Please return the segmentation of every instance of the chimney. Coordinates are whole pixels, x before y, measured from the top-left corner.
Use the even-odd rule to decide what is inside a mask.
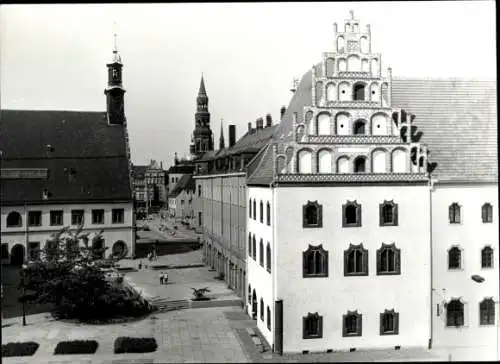
[[[286,111],[286,107],[284,106],[282,106],[280,110],[280,119],[283,119],[284,115]]]
[[[229,139],[229,147],[232,147],[236,142],[236,126],[234,125],[229,125],[229,133],[228,131]]]
[[[266,116],[266,127],[271,127],[272,125],[272,118],[271,114],[268,113]]]
[[[248,133],[251,133],[252,131],[252,123],[250,122],[248,122]]]
[[[263,127],[263,118],[258,118],[256,121],[256,125],[257,129],[262,129]]]

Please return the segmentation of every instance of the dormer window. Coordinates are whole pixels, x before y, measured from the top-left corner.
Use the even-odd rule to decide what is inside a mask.
[[[315,228],[322,227],[322,206],[316,201],[308,201],[306,205],[303,205],[303,228]]]

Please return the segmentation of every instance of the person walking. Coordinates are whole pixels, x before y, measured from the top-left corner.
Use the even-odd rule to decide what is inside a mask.
[[[162,271],[159,278],[160,278],[160,284],[163,285],[164,279],[164,274]]]
[[[167,284],[168,280],[168,273],[165,272],[164,277],[164,284]]]
[[[142,260],[141,260],[138,265],[139,270],[143,269],[142,268]]]

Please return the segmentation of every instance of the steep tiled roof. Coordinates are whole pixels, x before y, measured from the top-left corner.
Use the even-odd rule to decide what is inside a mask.
[[[136,179],[144,179],[146,174],[146,171],[148,167],[148,166],[141,165],[143,166],[138,165],[134,165],[133,168],[133,177]]]
[[[186,174],[193,173],[193,172],[195,168],[194,164],[190,165],[175,165],[170,167],[167,172],[169,174]]]
[[[193,190],[195,189],[195,185],[194,180],[192,174],[187,174],[182,176],[175,186],[170,194],[171,197],[175,197],[179,195],[183,190]]]
[[[416,116],[414,124],[422,134],[420,142],[427,144],[431,153],[430,161],[437,164],[432,175],[442,182],[498,182],[497,145],[496,82],[490,81],[447,79],[414,79],[394,78],[392,86],[392,104],[395,108],[400,107]],[[282,153],[283,142],[291,140],[292,114],[297,111],[300,122],[303,107],[311,103],[312,76],[309,70],[303,77],[291,100],[278,129],[274,135],[273,140],[278,142],[278,151]],[[255,162],[260,164],[248,178],[248,184],[258,184],[267,185],[272,182],[273,170],[272,152],[270,147],[260,160]]]
[[[428,145],[431,154],[430,161],[438,164],[432,174],[440,181],[447,182],[489,182],[498,180],[497,147],[497,102],[496,81],[491,81],[448,79],[407,79],[401,78],[393,80],[392,104],[408,111],[416,116],[414,124],[422,134],[420,141]]]
[[[2,204],[45,203],[83,202],[100,201],[132,201],[129,173],[129,164],[126,152],[125,129],[120,125],[108,125],[104,112],[46,111],[18,110],[0,110],[0,147],[3,152],[2,169],[23,169],[27,168],[48,169],[47,179],[2,179]],[[48,189],[50,199],[42,200],[42,189]]]

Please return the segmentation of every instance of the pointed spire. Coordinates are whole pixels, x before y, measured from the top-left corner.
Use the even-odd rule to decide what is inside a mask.
[[[206,92],[204,80],[203,73],[202,75],[200,85],[199,91],[199,95],[205,95],[205,96],[207,95]]]
[[[225,143],[223,131],[223,119],[221,119],[221,123],[220,136],[219,145],[219,149],[224,149],[225,147]]]
[[[112,62],[115,63],[122,63],[121,57],[118,52],[117,42],[116,23],[117,22],[114,22],[114,26],[115,30],[113,35],[114,39],[113,53],[113,57]]]

